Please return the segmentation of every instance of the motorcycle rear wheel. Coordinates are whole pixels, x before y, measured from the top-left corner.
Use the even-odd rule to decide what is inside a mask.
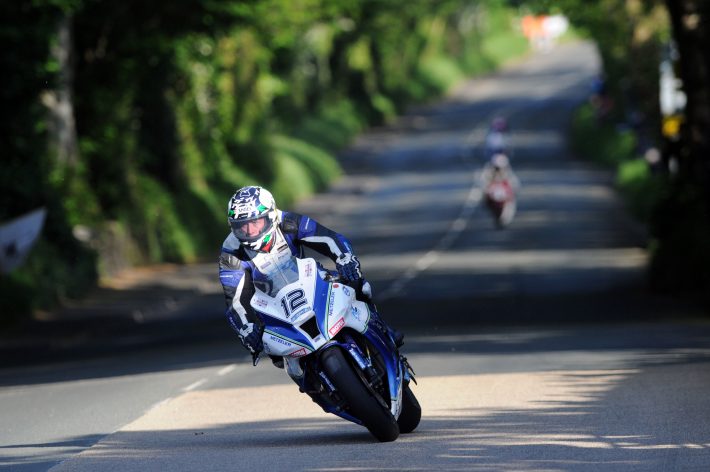
[[[381,442],[394,441],[399,436],[400,430],[397,422],[389,410],[383,405],[384,401],[375,397],[375,393],[365,385],[361,376],[356,373],[352,365],[345,357],[339,347],[332,346],[321,353],[321,363],[326,374],[348,406],[349,412],[355,417],[361,420],[366,428]]]

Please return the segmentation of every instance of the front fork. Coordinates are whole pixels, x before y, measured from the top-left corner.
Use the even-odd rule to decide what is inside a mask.
[[[360,424],[360,420],[349,415],[339,394],[330,380],[320,367],[318,359],[313,358],[309,367],[303,368],[299,359],[288,359],[286,369],[290,376],[299,386],[300,391],[307,394],[326,412],[335,414],[349,421]],[[366,344],[364,352],[351,335],[343,332],[342,341],[333,340],[320,348],[323,349],[336,344],[345,351],[364,374],[364,379],[373,391],[384,393],[383,401],[392,401],[397,398],[393,391],[402,391],[398,380],[394,380],[391,385],[378,370],[373,363],[372,357],[379,354],[370,352]],[[416,383],[414,377],[415,373],[406,358],[397,351],[390,337],[379,333],[374,336],[376,341],[386,346],[396,357],[389,361],[382,359],[385,369],[390,372],[394,379],[400,379],[405,384],[412,380]],[[389,368],[386,366],[393,361],[394,365]],[[293,361],[296,365],[288,366]]]

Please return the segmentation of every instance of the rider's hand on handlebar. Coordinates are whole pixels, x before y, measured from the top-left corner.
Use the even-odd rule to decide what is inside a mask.
[[[359,281],[362,277],[359,260],[352,254],[347,253],[341,255],[335,262],[337,270],[341,278],[344,283],[354,283]]]
[[[246,349],[250,351],[254,355],[258,355],[263,349],[263,344],[262,337],[264,328],[254,323],[248,322],[237,332],[240,340]]]

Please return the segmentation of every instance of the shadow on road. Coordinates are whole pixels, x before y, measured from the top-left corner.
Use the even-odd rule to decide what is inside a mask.
[[[58,471],[109,470],[118,460],[123,471],[167,469],[196,470],[207,465],[216,470],[258,464],[261,470],[280,470],[286,462],[291,470],[421,470],[424,463],[428,470],[573,470],[577,471],[666,470],[700,471],[710,458],[710,425],[695,429],[683,428],[686,422],[697,421],[693,407],[705,412],[710,406],[707,377],[687,381],[688,363],[701,362],[710,366],[710,345],[699,355],[681,351],[633,354],[625,365],[612,368],[543,373],[540,382],[549,391],[545,399],[519,402],[517,406],[479,403],[474,389],[457,391],[453,405],[437,401],[438,383],[447,379],[440,376],[414,389],[422,394],[424,414],[420,426],[414,433],[401,436],[395,443],[377,444],[363,428],[330,417],[243,422],[215,427],[185,429],[120,431],[100,441],[89,450],[59,466]],[[546,349],[567,337],[562,330],[530,339],[502,335],[481,335],[478,340],[462,341],[440,338],[440,346],[414,341],[413,350],[419,352],[440,352],[452,346],[470,353]],[[98,437],[69,437],[52,444],[9,444],[2,448],[48,448],[94,444]],[[682,380],[687,386],[677,404],[685,407],[674,411],[674,403],[658,401],[667,394],[665,386]],[[13,470],[36,469],[44,460],[40,455],[13,458]],[[614,348],[605,336],[597,348],[602,349]],[[521,388],[513,383],[497,387]]]

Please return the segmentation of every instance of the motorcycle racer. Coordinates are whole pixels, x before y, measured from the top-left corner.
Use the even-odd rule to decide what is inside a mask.
[[[230,324],[237,334],[244,347],[256,357],[263,349],[262,337],[264,324],[256,310],[251,306],[250,301],[257,288],[268,293],[274,293],[287,283],[288,262],[293,256],[303,257],[305,248],[309,248],[333,260],[341,282],[356,288],[357,298],[368,303],[375,325],[385,334],[390,336],[398,347],[402,345],[403,337],[399,332],[387,326],[378,314],[372,301],[372,290],[370,284],[363,278],[359,260],[355,255],[349,241],[342,235],[320,224],[307,216],[292,212],[279,210],[271,193],[263,187],[248,186],[237,190],[228,203],[228,221],[231,231],[223,242],[219,262],[219,274],[227,306],[226,314]],[[271,358],[276,366],[283,367],[283,359]]]
[[[485,164],[479,175],[479,181],[485,197],[483,200],[490,210],[498,227],[502,228],[508,225],[512,220],[516,211],[517,204],[515,196],[520,187],[520,181],[514,172],[506,155],[501,153],[493,155],[490,161]]]
[[[484,146],[484,152],[485,158],[489,159],[493,156],[500,153],[510,155],[511,151],[509,144],[508,129],[508,124],[506,119],[502,117],[495,117],[491,123],[488,133],[486,134]]]

